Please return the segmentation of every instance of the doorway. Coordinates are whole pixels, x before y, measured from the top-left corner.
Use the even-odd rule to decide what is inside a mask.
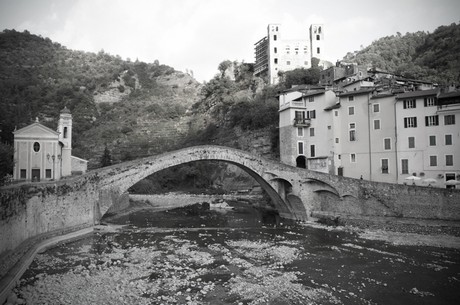
[[[32,169],[31,174],[32,172],[32,181],[40,181],[40,169]]]
[[[306,157],[304,156],[298,156],[296,159],[296,166],[300,168],[306,168]]]

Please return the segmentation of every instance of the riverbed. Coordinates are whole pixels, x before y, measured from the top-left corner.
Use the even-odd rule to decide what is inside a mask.
[[[373,240],[353,230],[297,223],[279,218],[276,213],[253,208],[245,204],[235,202],[210,209],[187,207],[164,211],[142,209],[109,219],[92,234],[73,242],[61,245],[38,255],[24,275],[15,291],[19,298],[27,304],[456,304],[460,298],[460,250],[455,248],[406,245],[396,245],[383,241]]]

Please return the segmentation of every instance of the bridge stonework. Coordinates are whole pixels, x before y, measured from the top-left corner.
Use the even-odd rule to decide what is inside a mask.
[[[144,178],[156,172],[173,166],[196,161],[215,160],[232,163],[242,168],[256,180],[272,199],[281,216],[299,220],[308,220],[313,212],[322,212],[370,216],[391,216],[451,220],[460,220],[460,191],[432,188],[371,182],[331,175],[293,167],[239,150],[220,146],[196,146],[145,158],[131,161],[92,171],[84,175],[50,183],[43,183],[4,187],[1,189],[0,256],[27,243],[32,238],[43,237],[96,224],[105,213],[124,209],[128,204],[127,190],[133,185]]]

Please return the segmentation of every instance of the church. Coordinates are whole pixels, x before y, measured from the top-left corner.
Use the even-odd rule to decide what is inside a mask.
[[[14,136],[14,163],[13,180],[19,180],[32,181],[55,180],[74,174],[81,174],[86,172],[88,161],[71,155],[72,147],[72,115],[66,106],[60,113],[57,132],[39,123],[37,118],[36,122],[13,132]]]

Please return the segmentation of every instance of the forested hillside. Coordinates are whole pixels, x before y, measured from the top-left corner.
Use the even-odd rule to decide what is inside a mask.
[[[48,39],[31,34],[26,31],[22,33],[11,30],[5,30],[0,35],[0,102],[1,141],[12,143],[14,129],[26,126],[38,117],[40,122],[55,130],[60,110],[66,105],[71,111],[74,119],[73,130],[73,155],[91,160],[93,166],[97,166],[97,158],[107,145],[113,152],[113,156],[119,160],[132,158],[154,152],[159,152],[176,143],[187,132],[180,126],[180,119],[186,111],[197,99],[201,86],[192,76],[177,71],[166,65],[127,60],[106,53],[102,50],[96,54],[86,52],[70,50]]]
[[[410,78],[430,80],[441,85],[447,85],[453,83],[460,84],[460,24],[453,24],[446,26],[440,26],[432,33],[421,32],[401,34],[394,35],[381,38],[375,41],[370,45],[355,53],[349,53],[343,58],[349,61],[357,62],[358,64],[381,69],[401,75]]]

